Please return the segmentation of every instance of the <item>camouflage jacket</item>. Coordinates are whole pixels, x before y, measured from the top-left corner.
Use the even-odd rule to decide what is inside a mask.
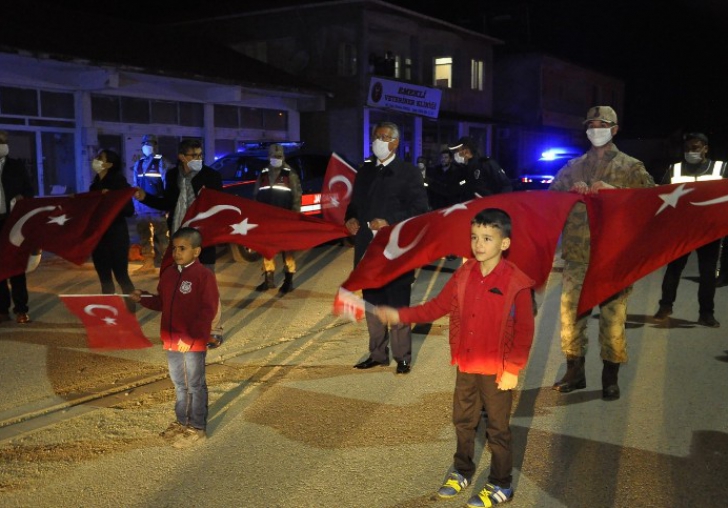
[[[567,192],[578,182],[584,182],[589,186],[598,181],[602,181],[617,188],[643,188],[656,186],[654,181],[642,162],[619,151],[613,143],[607,150],[603,159],[598,159],[596,150],[592,148],[580,157],[571,160],[559,170],[548,190]],[[562,239],[562,256],[564,260],[582,263],[589,263],[590,233],[586,207],[584,203],[577,203],[571,211],[564,228]]]

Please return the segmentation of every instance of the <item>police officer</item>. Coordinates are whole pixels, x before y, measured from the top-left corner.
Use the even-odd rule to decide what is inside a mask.
[[[672,165],[663,179],[663,183],[685,183],[699,181],[721,180],[725,175],[726,163],[721,161],[712,161],[707,157],[708,147],[708,139],[706,134],[695,132],[684,135],[684,156],[682,161]],[[699,306],[699,315],[698,324],[709,327],[716,328],[721,324],[714,318],[714,297],[716,285],[715,274],[719,256],[721,239],[702,246],[697,249],[699,276],[698,298]],[[662,281],[662,295],[659,305],[659,309],[653,318],[658,321],[666,321],[673,312],[673,306],[681,274],[687,263],[690,252],[668,264]]]
[[[169,243],[166,213],[149,207],[138,201],[135,201],[137,219],[137,229],[140,239],[144,260],[142,265],[136,272],[152,272],[155,268],[155,257],[158,264]],[[157,137],[152,134],[145,134],[142,139],[141,148],[143,155],[135,164],[133,169],[135,186],[152,195],[164,195],[164,173],[166,169],[164,159],[157,153],[158,147]]]
[[[254,194],[257,201],[297,212],[301,210],[302,189],[299,176],[285,161],[285,156],[283,146],[279,144],[272,144],[269,148],[269,163],[261,172],[255,184]],[[280,252],[285,262],[284,281],[278,292],[282,295],[292,291],[292,277],[296,270],[296,264],[292,251]],[[274,278],[275,264],[275,258],[263,258],[263,269],[265,280],[255,290],[262,291],[275,288]]]
[[[512,191],[512,185],[504,171],[494,159],[487,157],[479,157],[475,141],[470,137],[461,137],[455,145],[448,147],[454,154],[454,159],[456,163],[462,166],[464,175],[461,185],[461,201],[467,201],[475,198]]]

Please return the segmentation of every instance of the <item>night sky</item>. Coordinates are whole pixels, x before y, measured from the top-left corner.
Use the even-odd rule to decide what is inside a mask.
[[[508,48],[540,50],[583,66],[624,79],[626,84],[625,110],[620,122],[620,136],[664,138],[687,131],[703,131],[710,136],[713,156],[728,157],[728,72],[724,69],[728,45],[728,0],[632,0],[594,1],[580,0],[387,0],[391,3],[477,31],[486,33],[505,41]],[[204,17],[243,8],[272,8],[277,5],[303,3],[293,0],[271,0],[259,5],[239,0],[208,0],[204,2],[180,0],[158,0],[154,2],[133,0],[99,2],[95,0],[65,0],[63,6],[113,14],[154,24],[155,18]]]

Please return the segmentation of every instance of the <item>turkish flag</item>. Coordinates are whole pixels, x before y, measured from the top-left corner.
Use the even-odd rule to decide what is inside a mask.
[[[104,192],[97,191],[77,194],[73,196],[27,198],[17,201],[0,232],[0,258],[2,262],[0,269],[0,281],[25,272],[32,253],[41,250],[54,253],[73,263],[80,265],[86,261],[93,251],[101,237],[135,192],[134,188]]]
[[[355,294],[343,288],[339,288],[334,301],[332,313],[337,316],[342,316],[353,322],[360,322],[364,317],[366,312],[373,312],[373,306]]]
[[[500,208],[510,215],[512,222],[511,246],[504,255],[537,282],[536,287],[544,285],[550,273],[557,244],[566,219],[573,205],[582,199],[578,194],[547,191],[525,191],[490,196],[470,201],[417,216],[379,230],[359,263],[342,286],[350,291],[380,287],[406,272],[450,254],[466,257],[472,256],[470,245],[470,222],[476,214],[486,208]]]
[[[151,347],[152,343],[144,336],[135,315],[128,310],[121,296],[115,295],[59,295],[61,299],[69,310],[80,319],[86,329],[88,344],[89,348],[94,349],[116,350],[123,349],[139,349]]]
[[[582,314],[636,281],[673,260],[703,245],[728,235],[728,179],[712,181],[665,185],[649,188],[603,190],[596,194],[585,197],[591,232],[590,260],[579,301],[578,312]]]
[[[323,183],[321,200],[322,206],[322,215],[325,220],[338,224],[343,224],[347,207],[351,199],[354,181],[356,177],[357,171],[340,157],[335,153],[331,153]]]
[[[348,230],[341,224],[336,224],[289,210],[261,203],[222,192],[204,188],[187,211],[182,226],[194,227],[199,230],[203,238],[203,246],[225,243],[238,243],[256,251],[268,258],[274,257],[276,253],[286,250],[305,250],[329,241],[348,236]]]

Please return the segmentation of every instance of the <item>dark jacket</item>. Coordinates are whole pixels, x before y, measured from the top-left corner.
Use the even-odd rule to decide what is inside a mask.
[[[465,177],[465,183],[463,187],[462,201],[466,201],[472,199],[477,198],[476,193],[481,197],[512,191],[512,184],[503,170],[495,160],[490,158],[479,158],[476,156],[467,161],[466,165],[462,166]]]
[[[143,204],[162,211],[168,212],[167,221],[170,233],[173,234],[173,222],[180,191],[178,183],[178,177],[181,170],[181,165],[179,162],[176,166],[168,170],[164,177],[164,193],[160,197],[159,195],[147,194],[142,202]],[[208,166],[203,165],[202,169],[190,180],[196,197],[203,187],[215,190],[222,191],[222,179],[219,173]],[[202,264],[215,264],[215,246],[203,248],[199,258]]]
[[[378,170],[376,159],[365,161],[359,169],[354,183],[351,200],[346,212],[345,219],[356,218],[359,222],[360,228],[355,238],[355,265],[360,260],[374,235],[366,224],[375,218],[384,219],[391,225],[428,211],[428,201],[421,171],[413,165],[397,157],[385,167]]]
[[[2,173],[2,185],[8,209],[6,212],[10,212],[9,208],[11,200],[19,195],[27,198],[34,196],[34,190],[29,175],[22,160],[6,157]]]
[[[112,246],[116,248],[128,250],[130,241],[128,228],[125,217],[130,217],[134,215],[134,205],[132,199],[129,199],[102,237],[97,245],[97,249],[101,246]],[[90,186],[90,191],[100,191],[104,189],[111,190],[119,190],[131,187],[121,171],[108,172],[102,180],[96,174]]]

